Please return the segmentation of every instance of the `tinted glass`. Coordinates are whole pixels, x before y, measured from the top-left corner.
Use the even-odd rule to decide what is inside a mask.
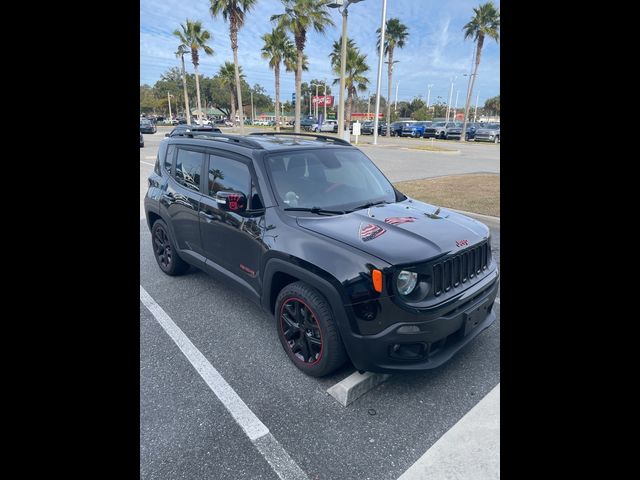
[[[200,178],[202,165],[203,155],[201,152],[189,151],[191,150],[178,149],[175,177],[176,181],[186,187],[195,191],[200,191]]]
[[[343,150],[329,149],[327,150],[314,150],[292,153],[273,154],[268,157],[267,166],[270,170],[273,186],[279,203],[285,207],[316,207],[328,209],[350,209],[365,203],[382,201],[395,202],[395,193],[390,183],[363,153],[355,149]]]
[[[485,128],[490,129],[500,129],[500,124],[489,124],[485,126]]]
[[[242,192],[248,197],[250,193],[251,181],[251,177],[249,169],[247,165],[239,161],[210,154],[208,178],[208,190],[210,196],[214,196],[217,191],[233,191]]]
[[[164,165],[165,166],[165,170],[171,175],[173,171],[172,169],[175,150],[175,146],[173,145],[169,145],[168,147]]]

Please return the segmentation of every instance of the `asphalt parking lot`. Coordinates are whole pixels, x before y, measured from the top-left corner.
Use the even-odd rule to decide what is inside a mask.
[[[355,371],[349,364],[332,376],[319,379],[307,377],[291,363],[278,341],[272,319],[236,289],[193,268],[183,277],[167,277],[158,268],[151,249],[151,241],[142,204],[148,174],[152,171],[157,148],[167,129],[160,129],[155,135],[145,135],[145,147],[140,149],[140,284],[246,404],[309,479],[397,479],[446,432],[500,382],[500,305],[496,302],[497,321],[441,368],[420,373],[396,374],[346,408],[326,393],[327,389]],[[275,479],[279,476],[145,305],[140,304],[140,425],[141,479]],[[397,145],[414,144],[421,139],[381,139],[381,143],[396,144],[391,147],[362,146],[363,151],[394,181],[473,172],[499,172],[499,145],[461,145],[457,154],[405,150]],[[491,227],[493,256],[500,262],[500,222],[486,222]]]

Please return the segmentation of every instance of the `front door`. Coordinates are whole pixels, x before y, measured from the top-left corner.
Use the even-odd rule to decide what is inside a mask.
[[[225,152],[206,154],[207,170],[205,176],[206,189],[200,203],[200,228],[202,244],[208,264],[217,270],[223,269],[225,274],[231,273],[231,277],[236,279],[241,284],[257,293],[259,291],[260,261],[265,250],[263,242],[264,212],[255,180],[255,175],[248,159]],[[215,199],[215,194],[219,191],[243,192],[247,199],[247,211],[241,214],[221,209]]]

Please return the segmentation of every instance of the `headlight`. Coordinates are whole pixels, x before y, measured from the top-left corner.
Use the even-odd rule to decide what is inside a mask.
[[[409,295],[415,288],[417,284],[417,280],[418,276],[416,272],[411,272],[403,270],[398,274],[396,282],[396,287],[400,294],[405,295]]]

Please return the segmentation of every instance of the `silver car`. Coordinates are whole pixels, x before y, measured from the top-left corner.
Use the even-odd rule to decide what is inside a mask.
[[[500,143],[500,123],[491,123],[481,127],[476,130],[475,135],[475,141],[480,141],[496,143],[496,144]]]

